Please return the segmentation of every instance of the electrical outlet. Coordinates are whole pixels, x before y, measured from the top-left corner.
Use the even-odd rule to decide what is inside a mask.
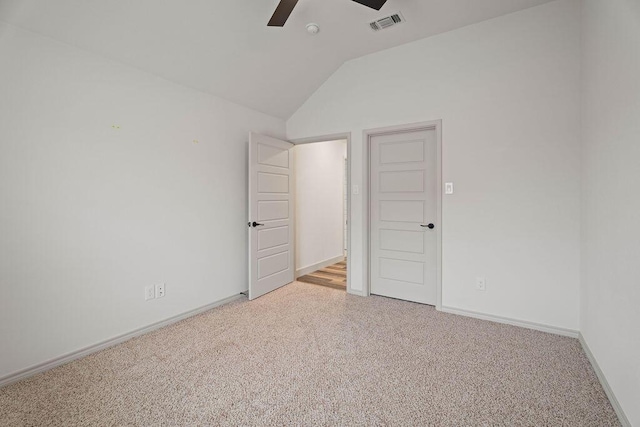
[[[145,300],[150,300],[155,298],[155,290],[153,285],[151,285],[145,287]]]
[[[478,277],[476,280],[476,286],[477,290],[481,291],[485,291],[486,289],[486,282],[485,278],[481,277]]]
[[[161,298],[165,296],[165,284],[163,283],[161,284],[159,284],[155,285],[155,298]]]

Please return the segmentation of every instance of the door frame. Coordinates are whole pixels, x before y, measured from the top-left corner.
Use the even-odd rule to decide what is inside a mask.
[[[370,183],[371,177],[371,138],[375,136],[398,133],[425,130],[435,130],[436,134],[436,180],[437,184],[436,201],[436,230],[437,250],[436,269],[437,273],[436,282],[436,309],[441,311],[442,305],[442,185],[442,120],[436,120],[423,122],[363,130],[363,179],[364,187],[362,193],[364,214],[363,235],[363,247],[365,251],[363,271],[364,293],[367,297],[371,295],[370,269],[371,249],[370,236],[371,230],[370,225],[371,208],[370,204],[371,196],[371,187]]]
[[[351,132],[344,132],[319,136],[294,139],[288,139],[288,141],[295,145],[324,142],[338,140],[347,140],[347,219],[348,217],[347,227],[347,293],[354,293],[360,295],[360,291],[352,292],[351,285],[352,258],[351,253],[351,228],[352,224],[351,217],[351,172]],[[296,255],[297,251],[296,234],[296,222],[294,219],[294,236],[293,240],[294,252],[294,271],[297,271]],[[297,172],[295,162],[294,163],[294,187],[293,194],[294,206],[297,202],[296,198],[295,175]]]

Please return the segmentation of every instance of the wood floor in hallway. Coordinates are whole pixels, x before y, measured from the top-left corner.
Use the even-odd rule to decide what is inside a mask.
[[[296,280],[303,282],[318,285],[330,287],[332,288],[346,290],[347,283],[346,282],[346,258],[345,260],[318,270],[312,273],[300,277]]]

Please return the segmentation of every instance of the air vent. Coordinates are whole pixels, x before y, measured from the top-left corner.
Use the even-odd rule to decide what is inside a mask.
[[[376,20],[369,23],[370,27],[375,31],[382,30],[401,23],[405,22],[404,18],[399,12]]]

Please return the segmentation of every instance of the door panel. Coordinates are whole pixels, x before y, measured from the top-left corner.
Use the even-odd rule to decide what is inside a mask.
[[[402,222],[421,223],[425,217],[424,208],[424,201],[392,200],[383,200],[379,202],[380,220],[390,222]]]
[[[382,172],[380,175],[380,192],[383,193],[410,192],[424,192],[424,171],[419,170],[417,171]]]
[[[288,175],[259,172],[258,175],[258,193],[287,193],[289,189],[289,179]]]
[[[293,249],[293,223],[292,174],[293,157],[291,149],[293,145],[285,141],[257,134],[251,133],[249,146],[249,299],[253,299],[289,283],[294,280]],[[260,224],[253,226],[254,221]]]
[[[290,205],[288,201],[258,201],[257,218],[258,221],[285,220],[289,218],[289,210]]]
[[[284,251],[273,255],[263,257],[258,260],[258,279],[262,279],[287,270],[289,266],[288,252]]]
[[[435,129],[395,133],[372,136],[370,140],[371,200],[370,205],[371,235],[371,293],[428,304],[436,305],[437,281],[437,231],[423,226],[432,223],[438,228],[437,217],[437,135]]]
[[[288,150],[284,150],[278,147],[275,147],[264,144],[259,144],[257,150],[258,156],[257,154],[259,164],[284,168],[289,168],[289,155]]]
[[[404,163],[420,162],[424,161],[424,141],[420,139],[415,140],[397,141],[388,141],[380,144],[379,164]]]
[[[289,238],[289,231],[288,227],[285,226],[281,227],[277,227],[269,229],[257,229],[258,237],[258,250],[264,250],[288,244]]]
[[[420,285],[424,284],[424,262],[416,261],[409,261],[398,259],[380,258],[380,277],[385,279],[403,282],[407,282]]]
[[[387,229],[381,229],[379,240],[381,250],[396,251],[413,253],[424,254],[424,250],[425,240],[423,231],[410,231]]]

